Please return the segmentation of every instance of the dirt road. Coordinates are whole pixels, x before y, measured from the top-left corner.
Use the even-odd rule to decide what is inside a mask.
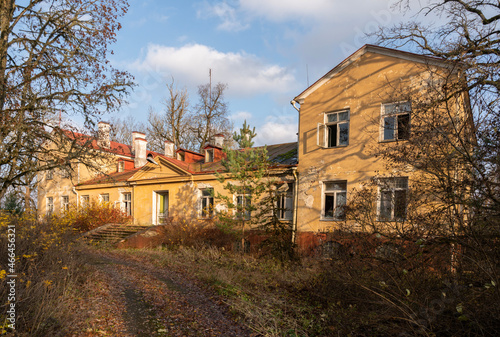
[[[79,309],[89,313],[74,336],[255,336],[251,331],[232,320],[228,311],[218,296],[198,287],[193,281],[172,270],[158,268],[148,262],[135,259],[131,256],[113,252],[93,251],[87,253],[89,263],[96,272],[92,285],[96,288],[93,296],[81,304]]]

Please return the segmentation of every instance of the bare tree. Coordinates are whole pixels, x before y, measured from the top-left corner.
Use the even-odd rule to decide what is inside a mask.
[[[123,144],[127,144],[131,145],[132,139],[132,132],[135,131],[143,132],[143,130],[146,130],[146,126],[142,123],[137,121],[134,117],[130,115],[123,119],[117,117],[113,117],[110,121],[112,132],[111,138],[115,141]]]
[[[227,88],[227,85],[222,83],[217,83],[213,88],[210,84],[200,85],[198,88],[199,101],[196,107],[194,118],[197,120],[190,126],[196,137],[195,142],[198,150],[200,151],[206,143],[210,140],[212,136],[219,133],[224,134],[227,141],[231,140],[232,130],[233,126],[231,122],[228,118],[228,111],[227,104],[224,99],[224,92]]]
[[[116,31],[121,27],[117,19],[126,12],[128,5],[125,0],[31,0],[27,1],[1,0],[0,12],[0,199],[9,188],[31,183],[23,178],[34,173],[67,165],[72,159],[82,159],[81,153],[86,151],[85,140],[61,131],[56,122],[60,114],[82,117],[86,126],[94,128],[96,118],[103,110],[112,111],[119,108],[132,82],[129,74],[113,68],[107,61],[108,46],[115,41]],[[47,144],[54,144],[63,138],[67,141],[66,145],[49,148]]]
[[[193,136],[190,130],[189,125],[191,118],[189,108],[189,103],[188,94],[186,89],[179,90],[175,85],[173,78],[171,83],[167,85],[168,97],[163,100],[164,109],[161,113],[157,113],[150,109],[148,120],[148,137],[152,143],[152,148],[158,151],[163,151],[164,145],[164,141],[167,140],[174,142],[174,148],[183,147],[189,149],[193,148]]]

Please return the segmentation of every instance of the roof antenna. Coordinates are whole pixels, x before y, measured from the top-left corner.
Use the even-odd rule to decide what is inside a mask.
[[[309,87],[309,77],[308,68],[308,64],[306,64],[306,69],[307,83],[307,87]]]

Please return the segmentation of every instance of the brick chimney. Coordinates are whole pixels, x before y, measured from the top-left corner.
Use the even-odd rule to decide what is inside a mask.
[[[98,125],[98,134],[97,145],[100,147],[108,149],[110,148],[110,124],[106,122],[99,122]]]
[[[165,156],[172,158],[174,158],[175,153],[174,148],[174,144],[172,141],[166,140],[165,141]]]
[[[145,135],[146,136],[144,133],[136,131],[133,131],[132,134],[132,154],[135,154],[135,142],[136,138],[141,138],[145,139]]]
[[[214,140],[214,145],[222,148],[224,144],[224,140],[225,136],[222,134],[217,134],[213,136]]]
[[[144,166],[147,162],[146,156],[147,154],[147,141],[145,138],[135,137],[134,139],[133,148],[135,152],[134,163],[134,167],[136,168]]]

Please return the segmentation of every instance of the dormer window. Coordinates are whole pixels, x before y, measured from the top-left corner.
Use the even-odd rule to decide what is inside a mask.
[[[214,160],[214,150],[212,149],[208,149],[206,150],[205,151],[205,161],[206,163],[211,162],[215,161]]]
[[[119,161],[117,164],[117,172],[123,172],[124,170],[124,163],[123,161]]]
[[[181,161],[185,161],[185,154],[180,152],[178,153],[177,154],[177,159]]]

